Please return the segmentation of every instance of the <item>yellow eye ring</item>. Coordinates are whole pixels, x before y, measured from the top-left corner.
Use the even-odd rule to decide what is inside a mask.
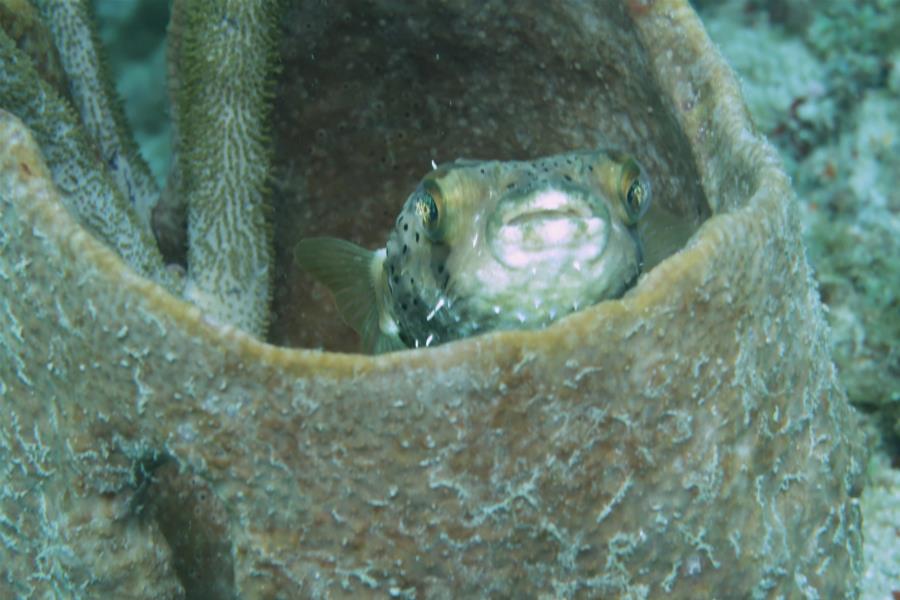
[[[432,181],[423,181],[421,192],[416,202],[415,210],[430,237],[433,237],[438,231],[441,225],[443,214],[443,197],[437,183]]]
[[[650,187],[649,183],[643,174],[642,169],[634,159],[628,159],[622,167],[622,175],[620,183],[620,200],[624,208],[626,224],[633,227],[649,207],[650,199]]]

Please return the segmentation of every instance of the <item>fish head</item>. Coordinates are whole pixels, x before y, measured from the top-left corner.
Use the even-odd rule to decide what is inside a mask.
[[[429,345],[490,329],[540,327],[567,313],[621,293],[641,272],[641,245],[634,227],[650,203],[650,182],[634,158],[612,151],[567,153],[534,161],[457,161],[434,170],[425,177],[404,205],[388,244],[385,266],[394,314],[410,345]]]

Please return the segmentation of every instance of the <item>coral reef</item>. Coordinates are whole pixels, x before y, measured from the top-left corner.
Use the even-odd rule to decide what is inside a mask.
[[[876,452],[868,467],[866,489],[861,501],[861,509],[864,515],[864,535],[866,542],[864,546],[865,570],[862,582],[863,598],[875,600],[900,593],[900,546],[897,542],[900,532],[900,470],[890,464],[884,452]]]
[[[831,329],[833,354],[850,401],[870,415],[870,445],[875,449],[867,474],[868,483],[862,505],[866,527],[866,574],[863,581],[863,597],[875,599],[899,593],[897,547],[900,522],[896,507],[900,436],[900,256],[900,87],[900,42],[895,33],[900,24],[900,4],[896,0],[832,1],[814,3],[745,2],[733,1],[707,7],[702,14],[710,33],[739,74],[751,113],[762,130],[775,142],[798,191],[806,241]]]
[[[339,348],[350,341],[326,321],[285,258],[298,234],[325,231],[364,242],[379,238],[423,165],[460,154],[518,158],[613,142],[638,155],[653,176],[657,201],[693,233],[687,244],[663,248],[661,261],[625,297],[578,312],[544,331],[490,334],[431,349],[374,357],[275,347],[223,322],[132,268],[54,183],[52,143],[40,134],[66,116],[1,113],[0,137],[0,277],[6,289],[0,310],[0,585],[20,596],[216,597],[447,597],[460,596],[649,597],[655,593],[702,598],[724,589],[752,597],[783,595],[839,597],[855,594],[862,571],[859,511],[862,459],[859,431],[830,361],[827,329],[802,245],[797,202],[773,150],[749,122],[734,79],[685,1],[591,3],[424,2],[298,3],[281,15],[283,73],[274,102],[275,181],[275,312],[270,340]],[[182,163],[189,140],[181,114],[176,117],[176,190],[208,157]],[[190,56],[192,18],[175,6],[173,56]],[[21,68],[22,45],[5,44],[3,72],[39,79]],[[206,19],[233,34],[245,21]],[[240,252],[239,240],[218,238],[220,252]],[[231,154],[209,159],[227,177]]]
[[[900,194],[900,101],[900,41],[894,34],[900,26],[900,3],[895,0],[869,0],[862,2],[831,0],[814,5],[793,4],[790,18],[775,7],[783,3],[734,1],[712,5],[702,14],[711,35],[740,76],[750,112],[760,129],[777,145],[800,196],[805,235],[832,330],[834,356],[850,400],[859,407],[879,414],[885,431],[900,436],[900,260]]]

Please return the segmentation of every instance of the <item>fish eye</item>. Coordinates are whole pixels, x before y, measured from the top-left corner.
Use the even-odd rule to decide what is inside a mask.
[[[620,191],[621,197],[625,210],[626,224],[634,225],[647,210],[650,200],[650,190],[649,183],[644,176],[640,167],[634,159],[629,159],[623,166],[622,179]]]
[[[416,201],[415,211],[421,220],[427,232],[432,236],[437,232],[441,224],[443,200],[440,190],[436,183],[430,181],[426,181],[420,194]]]
[[[427,192],[424,192],[422,197],[418,201],[417,208],[416,210],[426,227],[431,228],[438,220],[439,215],[438,214],[437,204],[432,195]]]
[[[641,208],[643,205],[645,191],[644,188],[639,180],[634,180],[630,186],[626,194],[626,202],[630,213],[636,215],[640,213]]]

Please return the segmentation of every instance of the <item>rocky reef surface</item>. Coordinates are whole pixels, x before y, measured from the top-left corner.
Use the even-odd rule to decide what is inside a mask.
[[[773,150],[748,121],[735,81],[687,4],[680,2],[572,2],[554,4],[458,3],[295,3],[280,17],[282,74],[274,103],[274,311],[269,339],[282,345],[349,347],[347,332],[335,327],[290,267],[285,247],[299,235],[323,230],[369,243],[378,237],[424,164],[464,153],[513,158],[614,141],[642,158],[654,176],[658,203],[691,232],[622,299],[594,306],[544,331],[486,335],[435,349],[374,358],[278,347],[240,331],[133,270],[73,217],[43,156],[53,139],[38,144],[19,119],[3,113],[0,174],[0,277],[4,282],[0,374],[2,467],[0,578],[13,594],[154,597],[449,597],[461,595],[588,597],[710,596],[725,589],[752,596],[852,596],[863,572],[859,511],[864,459],[857,425],[830,361],[828,331],[801,241],[798,204]],[[233,33],[238,21],[228,14],[198,21],[215,33]],[[3,57],[22,62],[7,43]]]
[[[900,591],[900,355],[900,37],[900,3],[895,0],[790,2],[732,0],[725,2],[701,2],[701,15],[711,36],[739,75],[745,99],[758,127],[776,144],[799,197],[806,241],[830,324],[834,359],[850,400],[866,414],[874,456],[868,471],[870,482],[864,503],[867,571],[864,583],[864,598],[886,598],[889,590]]]
[[[895,35],[900,25],[900,3],[892,0],[799,2],[783,6],[778,2],[738,1],[710,3],[701,13],[710,34],[739,75],[745,99],[758,127],[777,145],[800,198],[805,236],[823,300],[828,307],[836,363],[850,400],[865,411],[876,413],[887,435],[900,436],[900,206],[900,39]]]

